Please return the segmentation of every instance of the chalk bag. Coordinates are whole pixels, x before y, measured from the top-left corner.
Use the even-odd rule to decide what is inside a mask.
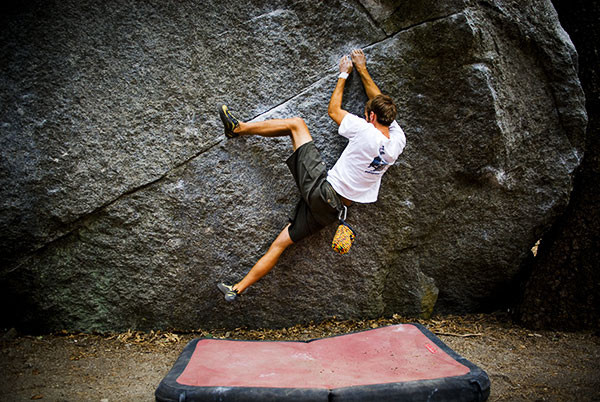
[[[339,220],[340,223],[337,229],[332,242],[332,249],[340,254],[346,254],[350,249],[356,237],[356,233],[345,221],[347,214],[347,207],[343,205],[343,209],[340,211]]]

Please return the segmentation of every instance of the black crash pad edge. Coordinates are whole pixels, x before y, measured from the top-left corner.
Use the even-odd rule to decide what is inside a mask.
[[[155,392],[156,402],[213,401],[274,401],[283,400],[292,402],[299,401],[362,401],[368,399],[381,401],[402,399],[408,401],[415,400],[449,401],[485,401],[490,393],[490,380],[483,370],[451,349],[421,324],[410,323],[423,333],[429,340],[455,360],[470,369],[466,375],[427,380],[355,386],[334,389],[314,388],[278,388],[256,387],[204,387],[183,385],[176,382],[177,378],[182,374],[191,358],[198,342],[204,339],[215,339],[213,338],[198,338],[191,341],[186,345],[173,367],[160,383]],[[290,342],[303,342],[307,343],[326,338],[316,338],[306,341],[287,341]],[[235,340],[243,342],[282,342],[273,341]],[[373,330],[371,329],[353,332],[354,334]],[[335,335],[342,336],[352,333]]]

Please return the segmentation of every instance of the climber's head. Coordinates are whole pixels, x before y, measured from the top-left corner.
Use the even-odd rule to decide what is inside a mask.
[[[374,118],[380,124],[384,126],[388,126],[396,119],[397,109],[391,97],[381,94],[379,94],[368,101],[365,106],[365,112],[366,120],[372,123]]]

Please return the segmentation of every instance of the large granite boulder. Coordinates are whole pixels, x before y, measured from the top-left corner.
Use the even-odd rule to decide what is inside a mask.
[[[1,290],[3,306],[2,324],[42,330],[62,329],[103,330],[291,325],[330,317],[357,318],[390,314],[427,315],[433,312],[479,311],[495,307],[509,291],[530,248],[568,203],[574,171],[581,159],[586,120],[583,95],[577,77],[577,56],[549,1],[401,1],[365,0],[360,1],[160,2],[122,1],[106,3],[86,1],[38,2],[1,16],[1,112],[0,239],[2,250]],[[338,59],[353,48],[364,48],[371,74],[384,92],[395,97],[408,144],[397,164],[386,173],[377,204],[352,206],[349,220],[359,235],[349,255],[339,256],[330,249],[334,225],[288,249],[273,272],[248,291],[238,303],[226,304],[214,285],[219,281],[241,279],[285,224],[299,196],[284,161],[292,153],[289,139],[225,138],[215,110],[223,102],[245,120],[303,116],[327,164],[332,165],[346,144],[325,111],[336,80]],[[366,98],[356,72],[348,79],[343,107],[360,115]]]

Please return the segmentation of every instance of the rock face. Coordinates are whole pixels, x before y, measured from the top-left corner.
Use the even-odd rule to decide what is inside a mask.
[[[600,72],[597,67],[600,63],[600,32],[597,28],[600,9],[600,2],[552,0],[563,25],[570,34],[578,50],[580,65],[579,74],[586,97],[586,106],[588,113],[588,122],[584,157],[576,175],[568,207],[565,212],[542,237],[536,257],[531,259],[531,266],[522,297],[516,311],[516,317],[522,324],[535,329],[579,330],[586,328],[595,330],[600,327],[600,220],[600,126]]]
[[[338,1],[192,2],[134,2],[125,0],[111,3],[72,1],[33,4],[2,16],[0,148],[2,153],[0,234],[2,251],[1,292],[4,306],[15,306],[2,314],[2,324],[37,329],[120,330],[124,329],[282,326],[332,317],[355,318],[392,314],[427,315],[434,309],[441,312],[477,311],[494,307],[509,290],[530,248],[568,203],[574,171],[581,161],[586,121],[583,94],[577,79],[577,56],[549,1]],[[377,204],[352,206],[349,221],[359,234],[350,254],[341,257],[329,249],[334,225],[288,249],[273,272],[246,293],[240,303],[226,304],[214,286],[218,280],[240,280],[283,227],[299,196],[284,161],[291,152],[289,139],[244,138],[226,141],[215,109],[224,102],[244,120],[299,116],[305,119],[326,163],[331,167],[346,144],[326,114],[340,57],[354,48],[364,48],[372,78],[399,104],[398,120],[408,137],[405,152],[385,176]],[[355,72],[344,90],[344,108],[361,116],[366,96]]]

